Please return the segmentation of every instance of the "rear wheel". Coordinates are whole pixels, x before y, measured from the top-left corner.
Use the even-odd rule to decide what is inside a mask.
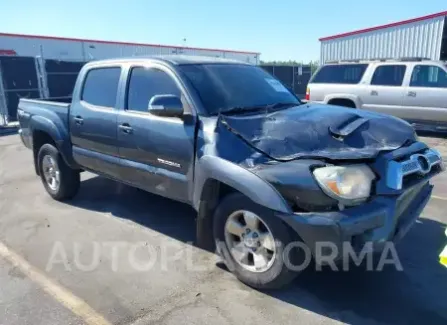
[[[40,149],[38,155],[38,165],[42,182],[47,192],[53,198],[60,201],[72,198],[77,194],[80,184],[80,175],[79,171],[73,170],[67,165],[58,151],[52,144],[44,144]]]
[[[224,198],[216,210],[214,218],[214,233],[217,248],[229,270],[233,272],[239,280],[253,287],[260,289],[269,289],[278,288],[292,281],[297,274],[287,266],[286,259],[295,266],[300,258],[296,251],[284,249],[295,239],[288,227],[270,210],[255,203],[240,193],[234,193]]]

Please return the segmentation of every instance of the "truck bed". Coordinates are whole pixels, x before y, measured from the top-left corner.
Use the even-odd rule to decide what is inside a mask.
[[[39,100],[21,98],[19,101],[17,113],[21,128],[20,131],[25,144],[27,147],[31,146],[31,131],[30,125],[32,120],[35,119],[34,124],[44,123],[49,121],[56,126],[59,131],[63,131],[68,137],[69,109],[71,104],[53,99]]]
[[[64,114],[68,113],[68,110],[70,105],[71,99],[67,102],[61,101],[58,99],[48,99],[42,100],[21,98],[18,105],[18,109],[21,109],[26,112],[29,110],[39,109],[39,108],[47,110],[49,109],[55,112]]]

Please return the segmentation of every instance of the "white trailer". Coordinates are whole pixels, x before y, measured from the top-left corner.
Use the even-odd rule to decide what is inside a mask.
[[[320,62],[323,64],[329,61],[354,60],[383,59],[413,57],[428,58],[434,60],[442,60],[447,61],[447,11],[439,13],[384,25],[364,29],[331,36],[320,38],[321,46],[321,51]]]

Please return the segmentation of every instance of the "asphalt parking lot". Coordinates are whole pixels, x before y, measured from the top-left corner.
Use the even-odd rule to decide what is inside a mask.
[[[64,204],[54,201],[47,195],[33,170],[31,152],[22,145],[17,135],[0,136],[0,324],[31,324],[35,325],[70,324],[300,324],[447,324],[447,269],[438,264],[438,253],[447,242],[444,232],[447,222],[447,173],[434,179],[435,189],[432,197],[420,220],[397,247],[404,271],[400,272],[389,266],[381,272],[367,272],[359,267],[346,272],[305,270],[290,287],[280,291],[268,292],[256,291],[240,283],[219,264],[215,254],[201,250],[193,245],[195,228],[194,211],[185,205],[152,195],[84,172],[80,194],[73,200]],[[447,159],[447,140],[443,138],[423,137],[422,139],[438,149]]]

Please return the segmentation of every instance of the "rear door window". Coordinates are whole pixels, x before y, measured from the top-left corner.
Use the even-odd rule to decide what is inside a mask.
[[[311,80],[311,83],[322,83],[345,84],[358,84],[361,80],[366,69],[368,65],[366,64],[342,64],[338,65],[327,65],[322,67]]]
[[[416,65],[413,70],[411,79],[410,86],[415,87],[445,88],[447,88],[447,72],[441,68],[437,66],[423,65]]]
[[[374,73],[371,81],[371,85],[392,86],[400,86],[402,85],[406,69],[406,65],[383,65],[377,67]]]
[[[116,104],[116,99],[121,70],[119,67],[108,67],[106,68],[96,68],[89,71],[88,72],[84,82],[81,99],[86,102],[93,105],[113,108]]]

